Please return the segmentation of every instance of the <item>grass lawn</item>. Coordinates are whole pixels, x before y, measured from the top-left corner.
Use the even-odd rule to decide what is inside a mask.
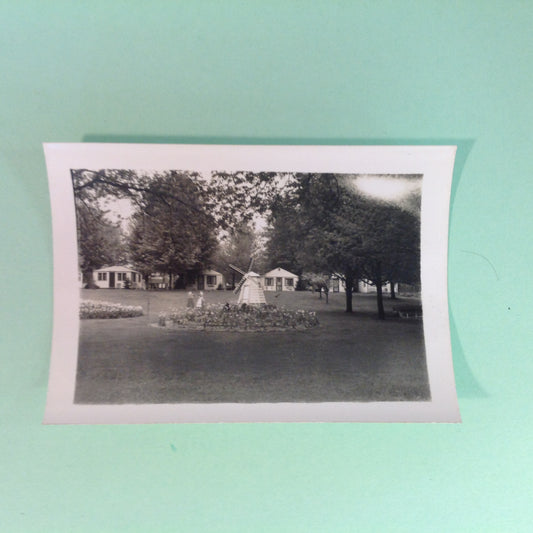
[[[392,318],[382,321],[377,319],[375,295],[353,294],[354,314],[344,313],[344,294],[330,294],[329,304],[312,292],[266,293],[267,302],[294,309],[315,310],[321,326],[304,331],[238,332],[175,330],[155,327],[159,312],[186,306],[187,293],[183,291],[100,290],[81,290],[81,298],[142,306],[145,314],[137,318],[81,320],[75,402],[105,404],[114,403],[281,402],[426,400],[430,397],[425,357],[422,322]],[[228,291],[204,292],[206,303],[236,302],[236,296]],[[393,305],[413,300],[385,301],[389,315]]]

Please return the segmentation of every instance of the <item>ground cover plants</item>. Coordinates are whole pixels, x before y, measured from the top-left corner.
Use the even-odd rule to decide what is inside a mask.
[[[119,303],[114,303],[105,301],[87,300],[83,300],[80,304],[80,319],[100,319],[123,318],[129,318],[143,315],[143,310],[141,306],[124,305]]]
[[[293,310],[271,304],[259,306],[248,305],[244,304],[240,305],[226,303],[208,305],[202,308],[176,309],[159,314],[158,324],[163,327],[176,327],[182,329],[222,330],[251,331],[262,331],[296,329],[303,330],[317,326],[319,322],[315,312],[301,309]]]

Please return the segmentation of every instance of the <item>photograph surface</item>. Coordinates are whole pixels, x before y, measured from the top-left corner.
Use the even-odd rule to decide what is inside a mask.
[[[447,325],[446,272],[447,202],[437,195],[450,189],[454,147],[275,147],[46,144],[54,224],[55,324],[46,422],[302,421],[456,421],[458,417]]]

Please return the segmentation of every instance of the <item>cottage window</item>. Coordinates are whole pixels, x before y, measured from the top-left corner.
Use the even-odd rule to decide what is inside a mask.
[[[266,287],[267,286],[273,286],[273,279],[272,277],[269,277],[265,278]]]
[[[98,275],[98,281],[106,281],[107,279],[107,273],[105,272],[99,272]]]
[[[291,287],[295,286],[294,285],[294,279],[292,278],[286,278],[285,280],[286,286]]]
[[[216,285],[216,276],[211,275],[207,275],[206,278],[207,285],[212,286]]]

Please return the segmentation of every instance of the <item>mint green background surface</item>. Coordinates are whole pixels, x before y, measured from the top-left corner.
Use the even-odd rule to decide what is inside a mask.
[[[533,385],[531,272],[532,186],[532,48],[533,6],[532,2],[358,1],[69,2],[42,0],[0,3],[0,273],[1,277],[0,334],[0,532],[222,531],[331,532],[351,531],[512,532],[532,530],[533,434],[531,407]],[[305,424],[102,426],[43,426],[52,324],[52,258],[51,219],[42,141],[187,142],[302,144],[458,144],[459,150],[454,178],[449,250],[449,290],[454,362],[463,421],[462,425]]]

